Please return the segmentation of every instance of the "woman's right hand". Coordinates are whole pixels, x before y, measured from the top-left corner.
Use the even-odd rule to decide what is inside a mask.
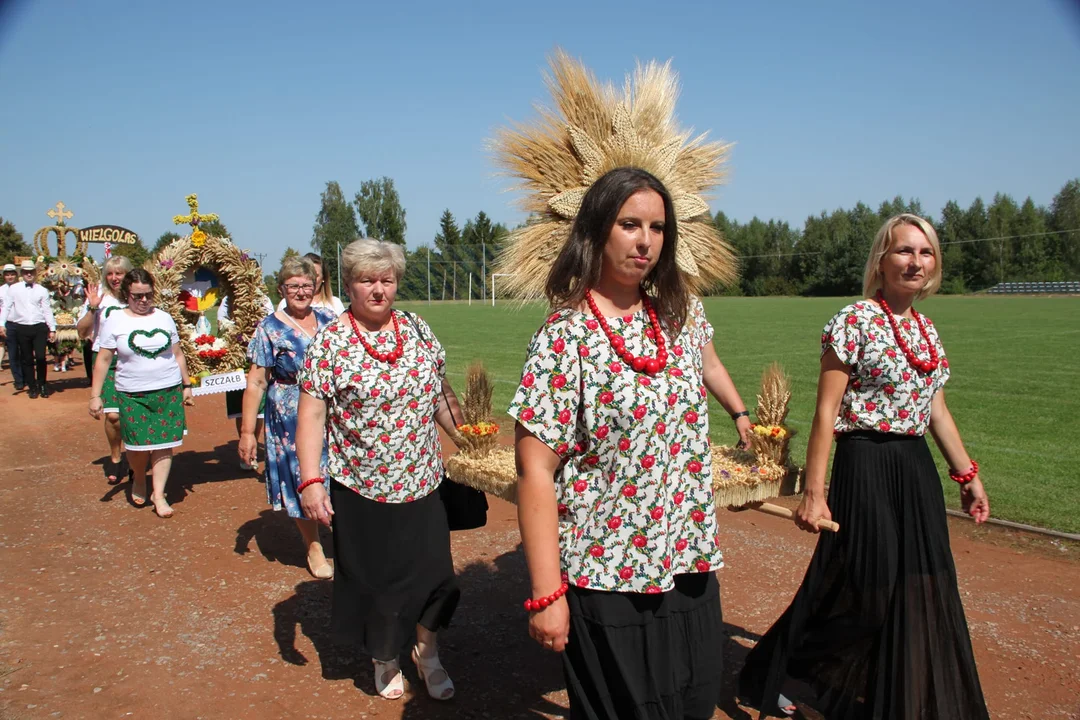
[[[103,295],[98,284],[90,283],[86,289],[86,298],[90,307],[97,308],[100,304]]]
[[[570,616],[567,598],[563,596],[543,610],[530,613],[529,630],[530,636],[547,649],[562,653],[567,644],[570,626]]]
[[[88,409],[90,416],[96,420],[101,418],[103,407],[103,402],[100,397],[90,398]]]
[[[257,463],[257,441],[254,434],[245,432],[240,435],[238,446],[238,454],[241,461],[254,467]]]
[[[331,527],[331,517],[334,513],[328,494],[323,483],[313,483],[302,490],[300,504],[306,518],[316,521],[328,527]]]
[[[832,520],[831,512],[822,493],[811,491],[805,491],[801,502],[795,512],[794,520],[797,526],[805,531],[817,534],[820,530],[817,525],[817,521],[821,519]]]

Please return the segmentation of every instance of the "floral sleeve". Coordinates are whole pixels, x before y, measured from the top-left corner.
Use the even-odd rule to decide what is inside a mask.
[[[689,316],[689,320],[692,324],[694,333],[693,337],[699,348],[703,348],[713,340],[714,334],[714,329],[707,319],[702,303],[698,298],[694,297],[691,301]]]
[[[329,329],[331,325],[318,332],[312,340],[305,354],[303,366],[299,373],[298,380],[303,391],[314,397],[326,400],[333,394],[334,388],[333,380],[334,358]]]
[[[424,320],[417,316],[413,315],[420,336],[424,338],[428,341],[428,349],[433,357],[437,367],[437,373],[441,381],[445,380],[446,370],[446,355],[445,350],[429,326]]]
[[[824,328],[821,341],[822,347],[822,356],[831,347],[839,358],[845,365],[851,366],[858,363],[864,340],[861,320],[853,307],[849,307],[834,316]]]
[[[930,319],[923,316],[924,321],[930,341],[934,344],[939,357],[939,365],[937,373],[938,388],[943,387],[948,380],[951,374],[949,362],[946,357],[945,351],[936,328],[936,327]]]
[[[581,396],[580,366],[578,356],[577,340],[571,336],[569,320],[552,318],[535,334],[530,344],[520,384],[507,412],[561,457],[566,454],[574,438]]]
[[[253,365],[265,368],[272,367],[275,363],[273,344],[269,335],[265,328],[265,323],[261,322],[256,328],[255,332],[249,344],[247,352],[247,359]]]

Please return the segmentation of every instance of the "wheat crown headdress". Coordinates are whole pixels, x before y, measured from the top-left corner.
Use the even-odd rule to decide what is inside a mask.
[[[548,271],[566,242],[585,193],[597,179],[614,168],[629,166],[645,169],[659,179],[671,194],[678,225],[677,262],[691,291],[699,295],[717,284],[734,281],[737,273],[735,256],[709,217],[705,193],[724,180],[723,166],[731,144],[706,141],[705,134],[696,136],[678,127],[674,112],[679,90],[677,76],[669,63],[649,62],[627,76],[621,94],[610,83],[601,84],[585,66],[558,49],[550,60],[551,74],[545,78],[556,109],[537,107],[541,117],[531,124],[518,124],[498,131],[492,143],[496,161],[508,175],[520,179],[517,188],[525,192],[521,205],[530,215],[530,222],[511,233],[496,262],[494,272],[510,275],[506,291],[524,301],[543,298]]]

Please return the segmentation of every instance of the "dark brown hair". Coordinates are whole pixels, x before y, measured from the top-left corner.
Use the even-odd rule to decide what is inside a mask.
[[[135,268],[126,273],[121,283],[119,299],[125,303],[130,303],[130,289],[133,284],[146,284],[150,286],[152,290],[155,290],[155,281],[153,275],[143,268]]]
[[[586,291],[596,286],[600,280],[604,248],[622,207],[632,195],[642,190],[653,190],[662,197],[665,213],[663,245],[657,263],[642,283],[643,290],[650,294],[659,319],[673,338],[680,333],[688,314],[689,292],[677,266],[676,257],[678,230],[673,204],[667,189],[656,177],[641,168],[621,167],[610,171],[598,179],[585,194],[568,239],[549,271],[545,289],[546,296],[553,309],[578,308],[583,303]]]

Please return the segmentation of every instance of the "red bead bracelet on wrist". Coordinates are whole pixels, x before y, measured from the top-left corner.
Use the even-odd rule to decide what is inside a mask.
[[[970,469],[968,472],[961,474],[954,470],[950,469],[949,473],[949,477],[956,482],[962,485],[969,483],[977,476],[979,467],[976,461],[972,460]]]
[[[297,493],[298,495],[307,487],[314,484],[325,484],[324,478],[318,477],[316,478],[312,478],[305,481],[300,484],[297,489]]]
[[[535,599],[529,598],[524,601],[524,607],[527,612],[537,612],[544,609],[553,604],[569,590],[568,576],[563,574],[561,586],[555,592],[548,596]]]

